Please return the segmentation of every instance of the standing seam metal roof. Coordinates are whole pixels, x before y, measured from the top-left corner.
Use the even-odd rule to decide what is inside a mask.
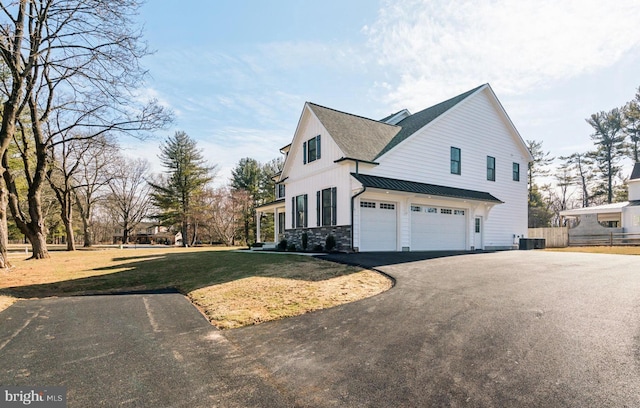
[[[396,191],[415,193],[452,198],[473,200],[500,203],[504,203],[489,193],[479,191],[450,187],[403,180],[394,179],[376,176],[354,173],[350,174],[355,178],[365,187]]]

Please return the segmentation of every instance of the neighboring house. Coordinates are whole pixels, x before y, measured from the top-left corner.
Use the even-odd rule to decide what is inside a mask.
[[[628,183],[628,201],[597,206],[561,211],[560,216],[566,219],[575,219],[572,223],[573,227],[569,229],[569,237],[571,242],[571,237],[617,233],[640,234],[640,163],[636,163],[634,167]]]
[[[527,167],[532,158],[524,142],[489,85],[486,84],[414,114],[405,109],[380,120],[373,120],[310,103],[305,104],[291,144],[280,149],[286,156],[283,169],[277,180],[276,201],[258,208],[258,213],[273,212],[276,226],[274,241],[284,239],[300,248],[303,234],[308,235],[308,248],[324,244],[328,235],[334,235],[340,249],[359,251],[409,251],[434,250],[511,249],[527,232]]]
[[[129,243],[144,244],[159,244],[174,245],[177,241],[181,239],[181,236],[169,231],[168,228],[154,223],[144,222],[140,222],[129,235]],[[123,243],[124,232],[123,228],[117,227],[114,232],[113,239],[113,244]]]

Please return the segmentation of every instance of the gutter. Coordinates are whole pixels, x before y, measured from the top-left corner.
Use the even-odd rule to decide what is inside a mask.
[[[351,197],[351,248],[353,252],[354,250],[354,209],[355,211],[354,203],[356,198],[362,194],[367,190],[367,186],[363,186],[362,190]]]

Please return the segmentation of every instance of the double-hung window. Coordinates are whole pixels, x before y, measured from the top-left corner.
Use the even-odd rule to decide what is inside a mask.
[[[293,211],[292,224],[292,228],[307,228],[307,194],[303,195],[299,195],[295,197],[292,197],[292,207]]]
[[[461,173],[461,152],[460,148],[455,147],[451,147],[450,150],[450,160],[451,174],[455,174],[460,175]]]
[[[309,163],[321,158],[321,137],[322,136],[318,135],[314,137],[303,143],[303,160],[304,164]]]
[[[487,156],[487,180],[491,181],[495,181],[496,177],[496,165],[495,158],[490,156]]]
[[[513,166],[513,181],[520,181],[520,167],[519,163],[515,163],[514,161]]]
[[[336,209],[337,197],[337,191],[335,187],[331,188],[327,188],[317,192],[317,226],[329,226],[336,225],[337,217]]]

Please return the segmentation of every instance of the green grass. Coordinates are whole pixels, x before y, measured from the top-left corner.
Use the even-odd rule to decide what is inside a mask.
[[[190,298],[219,327],[236,327],[303,313],[325,307],[329,307],[376,294],[390,287],[388,280],[376,273],[304,256],[223,251],[204,248],[167,248],[154,249],[52,252],[51,259],[36,261],[19,260],[11,262],[16,266],[8,272],[0,272],[0,305],[9,303],[14,299],[40,298],[54,296],[73,296],[90,294],[175,288]]]

